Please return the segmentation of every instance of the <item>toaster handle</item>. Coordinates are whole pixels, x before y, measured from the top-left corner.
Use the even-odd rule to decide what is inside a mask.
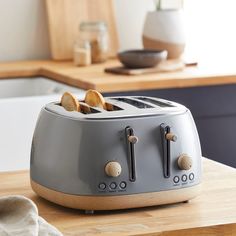
[[[135,153],[134,146],[136,142],[137,144],[138,139],[135,135],[134,137],[134,130],[130,127],[126,127],[125,131],[127,143],[127,148],[129,164],[128,169],[129,167],[129,178],[131,182],[135,182],[136,180],[136,164]]]
[[[170,133],[170,126],[167,125],[163,123],[160,127],[161,129],[161,134],[163,150],[163,169],[165,179],[170,177],[170,139],[168,139],[167,140],[166,135]]]

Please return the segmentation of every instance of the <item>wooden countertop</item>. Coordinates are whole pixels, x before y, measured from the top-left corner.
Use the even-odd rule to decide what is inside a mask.
[[[105,212],[98,212],[93,215],[85,215],[82,211],[69,209],[55,205],[35,195],[31,189],[29,181],[29,175],[28,171],[9,172],[0,173],[1,186],[0,191],[0,196],[15,194],[20,194],[30,198],[36,203],[39,209],[39,214],[56,227],[66,235],[111,235],[115,236],[134,235],[188,236],[195,236],[200,235],[209,236],[236,235],[236,170],[232,168],[204,158],[203,163],[204,169],[203,173],[202,194],[188,203],[182,203],[164,206],[128,210]]]
[[[112,92],[129,91],[154,89],[177,88],[214,85],[229,84],[236,83],[236,70],[234,66],[230,69],[225,69],[217,67],[210,68],[206,67],[198,67],[194,66],[190,67],[186,67],[183,71],[158,73],[131,76],[125,75],[118,75],[106,73],[104,72],[104,68],[116,66],[120,65],[117,60],[111,60],[103,64],[97,64],[87,67],[75,67],[72,62],[39,61],[26,61],[6,63],[0,63],[0,78],[44,76],[67,84],[79,87],[83,89],[95,89],[101,92]]]

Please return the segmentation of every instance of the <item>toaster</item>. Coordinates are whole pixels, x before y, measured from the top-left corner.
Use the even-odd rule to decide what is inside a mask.
[[[143,207],[181,202],[187,202],[200,193],[201,173],[201,150],[198,133],[190,110],[180,104],[162,99],[142,96],[126,96],[122,97],[105,97],[107,110],[91,106],[89,113],[73,111],[67,111],[57,102],[52,102],[43,107],[38,119],[32,141],[30,168],[30,176],[32,189],[40,196],[50,201],[66,207],[81,209],[91,213],[95,210],[110,210]],[[81,106],[87,105],[80,101]]]

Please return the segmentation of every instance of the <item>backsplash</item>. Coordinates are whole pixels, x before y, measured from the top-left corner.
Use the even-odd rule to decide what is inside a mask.
[[[45,1],[39,0],[16,0],[12,1],[4,0],[0,0],[0,36],[1,40],[0,49],[0,61],[28,60],[33,59],[45,59],[50,58],[48,34],[47,24],[46,20]],[[129,48],[139,48],[142,46],[140,37],[142,30],[144,18],[147,11],[154,8],[153,1],[141,0],[114,0],[115,13],[120,44],[120,48],[121,50]]]

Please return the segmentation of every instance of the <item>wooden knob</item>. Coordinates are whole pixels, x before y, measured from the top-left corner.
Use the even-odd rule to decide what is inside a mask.
[[[178,159],[178,165],[181,170],[187,170],[191,169],[192,165],[192,159],[186,154],[182,154]]]
[[[138,138],[139,137],[135,136],[132,135],[128,137],[128,140],[129,142],[134,144],[138,142]]]
[[[175,142],[177,141],[177,136],[172,133],[167,133],[165,137],[167,138],[165,139]]]
[[[120,164],[117,162],[108,162],[105,167],[105,173],[109,176],[114,177],[118,177],[121,173],[122,169]]]

